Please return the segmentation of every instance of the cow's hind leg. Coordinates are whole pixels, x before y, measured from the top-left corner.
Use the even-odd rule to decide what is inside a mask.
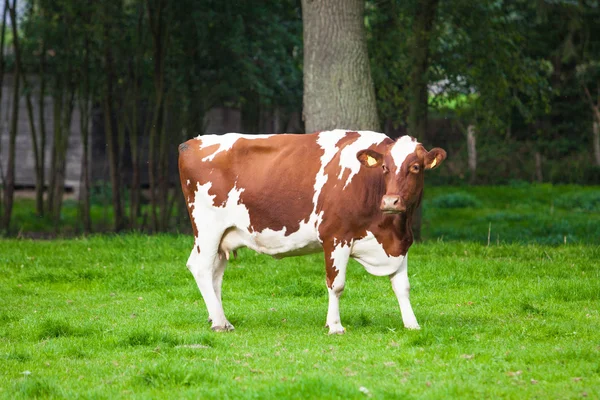
[[[405,327],[409,329],[421,329],[414,314],[409,298],[410,286],[407,271],[407,254],[403,260],[401,265],[398,271],[390,276],[391,283],[398,300],[403,321]]]
[[[326,280],[329,297],[328,309],[326,326],[329,328],[329,334],[341,334],[345,333],[345,329],[341,323],[339,304],[339,299],[343,292],[345,286],[346,270],[351,250],[351,246],[342,244],[332,245],[324,243],[324,248],[326,268]]]
[[[208,317],[214,331],[227,331],[235,329],[232,324],[225,317],[220,297],[220,283],[218,291],[214,284],[222,280],[222,275],[226,265],[226,260],[219,258],[219,254],[216,246],[195,246],[188,260],[187,264],[188,268],[193,275],[206,305],[208,313]],[[218,277],[217,282],[215,282],[215,277]]]
[[[227,256],[221,253],[218,258],[216,265],[213,271],[213,285],[217,298],[222,305],[222,284],[225,270],[228,262]]]

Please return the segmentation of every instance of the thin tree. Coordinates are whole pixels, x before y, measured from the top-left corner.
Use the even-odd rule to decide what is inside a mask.
[[[116,82],[113,49],[113,44],[111,40],[112,22],[111,10],[108,1],[104,8],[103,38],[104,54],[104,94],[102,103],[103,107],[105,135],[108,155],[113,209],[114,215],[114,224],[113,229],[117,232],[125,228],[123,212],[123,205],[121,197],[121,179],[119,165],[119,141],[115,131],[115,126],[113,122],[113,117],[115,114],[114,106],[115,102],[114,99],[115,93],[114,86]],[[119,10],[122,4],[118,4]]]
[[[2,25],[0,28],[0,106],[1,104],[3,89],[5,64],[4,59],[4,51],[6,32],[6,19],[8,11],[8,0],[5,0],[4,5],[4,9],[2,19]],[[4,196],[0,193],[0,216],[3,215]],[[0,186],[4,185],[4,174],[2,168],[2,164],[0,161],[0,177],[2,185]],[[1,145],[0,147],[0,154],[1,152]]]
[[[409,83],[409,108],[408,129],[410,134],[418,138],[423,138],[427,132],[428,110],[428,85],[429,81],[427,73],[430,61],[430,45],[432,30],[436,12],[437,5],[439,0],[420,0],[417,5],[415,19],[413,23],[412,36],[412,45],[410,49],[411,55],[412,68]]]
[[[39,138],[35,120],[32,97],[32,93],[33,89],[27,77],[27,73],[24,67],[20,46],[20,40],[18,36],[14,36],[13,41],[14,51],[14,55],[22,69],[21,74],[21,78],[25,95],[27,113],[30,129],[31,139],[31,143],[34,155],[34,159],[36,211],[37,216],[43,216],[44,212],[43,194],[44,190],[44,163],[45,141],[45,131],[42,132]],[[31,19],[33,14],[33,4],[28,4],[28,18]],[[44,79],[42,76],[40,79]]]
[[[145,48],[145,35],[144,22],[145,11],[144,4],[139,0],[136,5],[136,24],[133,37],[134,54],[128,63],[128,74],[129,88],[126,96],[123,119],[125,123],[129,137],[129,143],[131,156],[132,172],[130,194],[129,227],[135,230],[138,226],[138,221],[140,210],[141,188],[140,143],[140,137],[145,137],[149,125],[148,118],[144,118],[142,104],[142,70],[143,56]]]
[[[65,188],[66,166],[68,143],[71,130],[72,117],[75,104],[75,95],[77,87],[76,71],[78,66],[75,65],[74,54],[68,47],[75,45],[74,23],[77,16],[63,4],[58,3],[59,8],[54,10],[55,16],[61,23],[61,49],[57,50],[54,62],[55,70],[53,77],[52,99],[53,103],[53,139],[49,189],[48,194],[48,208],[53,224],[54,229],[57,233],[59,228]]]
[[[415,19],[413,23],[412,38],[412,45],[410,50],[412,66],[409,83],[409,102],[408,133],[422,140],[426,136],[428,116],[428,85],[429,81],[427,73],[429,68],[430,54],[429,50],[430,46],[431,36],[437,5],[439,0],[420,0],[417,4]],[[422,210],[421,204],[419,205],[414,214],[412,227],[415,240],[421,240]]]
[[[84,38],[82,67],[80,71],[81,78],[77,97],[80,114],[80,129],[83,151],[81,163],[80,191],[79,206],[80,218],[85,233],[92,232],[92,224],[90,212],[90,157],[89,153],[90,147],[89,139],[90,137],[90,122],[93,93],[92,83],[91,52],[91,47],[89,38],[86,34]],[[92,3],[88,0],[85,4],[86,6],[82,18],[85,26],[91,23],[91,19],[92,11],[91,7]]]
[[[16,141],[19,112],[20,87],[19,83],[20,81],[21,67],[18,59],[15,59],[12,109],[9,134],[9,142],[6,175],[4,181],[4,212],[2,218],[2,228],[8,235],[10,232],[10,225],[14,200],[15,178]],[[11,21],[13,37],[17,38],[18,34],[16,12],[16,0],[13,1],[11,6],[7,0],[4,6],[8,8]]]
[[[168,146],[166,134],[164,127],[166,91],[165,82],[165,70],[166,52],[168,45],[166,6],[165,0],[147,0],[146,4],[152,41],[153,65],[153,79],[155,92],[154,99],[154,109],[152,115],[152,124],[150,128],[148,167],[150,184],[150,195],[153,230],[165,229],[168,212],[167,208],[168,190]]]

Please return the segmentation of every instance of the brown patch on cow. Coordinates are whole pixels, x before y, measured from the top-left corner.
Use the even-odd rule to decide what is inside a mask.
[[[215,153],[220,147],[220,144],[214,144],[212,145],[211,145],[204,147],[201,148],[201,155],[202,153],[200,160],[201,160],[206,157],[208,157]]]
[[[225,206],[230,192],[235,187],[241,190],[240,201],[249,210],[250,220],[249,230],[260,232],[267,228],[277,231],[285,229],[287,235],[297,231],[302,221],[307,222],[313,209],[312,197],[316,175],[320,167],[320,158],[323,152],[313,135],[279,135],[268,138],[250,139],[240,138],[226,151],[219,152],[210,160],[200,161],[204,158],[216,152],[220,145],[212,145],[205,148],[201,148],[201,140],[195,139],[189,140],[192,151],[181,152],[179,165],[182,184],[186,197],[193,198],[197,188],[196,183],[203,185],[210,182],[209,195],[214,196],[212,204],[216,207]],[[189,179],[196,184],[189,190],[184,190],[185,179]]]
[[[350,131],[346,132],[345,136],[340,139],[336,144],[336,147],[340,150],[356,141],[360,138],[360,134],[358,132],[354,131]]]
[[[373,233],[378,243],[380,243],[386,255],[396,257],[406,255],[413,242],[413,237],[411,224],[415,206],[403,213],[396,215],[390,215],[382,214],[379,220],[375,222],[369,230]]]
[[[334,267],[334,260],[332,256],[332,251],[333,253],[334,247],[333,242],[328,241],[323,243],[324,257],[325,261],[326,273],[326,284],[329,289],[332,289],[333,283],[338,275],[340,271]]]
[[[320,161],[323,151],[313,135],[278,135],[268,139],[238,140],[232,148],[232,168],[239,172],[237,186],[245,189],[240,196],[241,202],[248,208],[250,217],[250,230],[260,232],[267,228],[277,231],[285,230],[286,236],[299,230],[301,222],[307,222],[313,210],[312,198],[316,176],[320,168]]]
[[[200,248],[198,244],[196,247],[196,249],[198,254],[200,254]]]
[[[185,199],[192,228],[195,237],[199,236],[198,235],[198,230],[196,225],[192,214],[194,209],[195,193],[196,185],[190,177],[187,172],[186,161],[189,158],[182,156],[185,154],[192,153],[194,152],[185,151],[187,152],[180,152],[180,156],[178,162],[180,174],[180,181],[184,198]],[[179,146],[185,145],[188,149],[190,148],[189,143],[192,141],[189,141]],[[190,182],[189,186],[187,182],[188,178]],[[193,186],[191,183],[193,182]]]

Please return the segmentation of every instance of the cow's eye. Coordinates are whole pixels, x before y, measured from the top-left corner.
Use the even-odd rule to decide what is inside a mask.
[[[418,164],[414,164],[411,169],[412,169],[413,172],[419,172],[420,170],[420,165]]]
[[[384,164],[383,163],[382,167],[384,174],[387,174],[389,172],[389,168]]]

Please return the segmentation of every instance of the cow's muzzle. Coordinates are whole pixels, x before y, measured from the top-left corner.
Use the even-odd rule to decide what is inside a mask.
[[[406,212],[406,207],[401,197],[397,195],[384,195],[382,199],[380,208],[383,213],[393,213],[391,214]]]

